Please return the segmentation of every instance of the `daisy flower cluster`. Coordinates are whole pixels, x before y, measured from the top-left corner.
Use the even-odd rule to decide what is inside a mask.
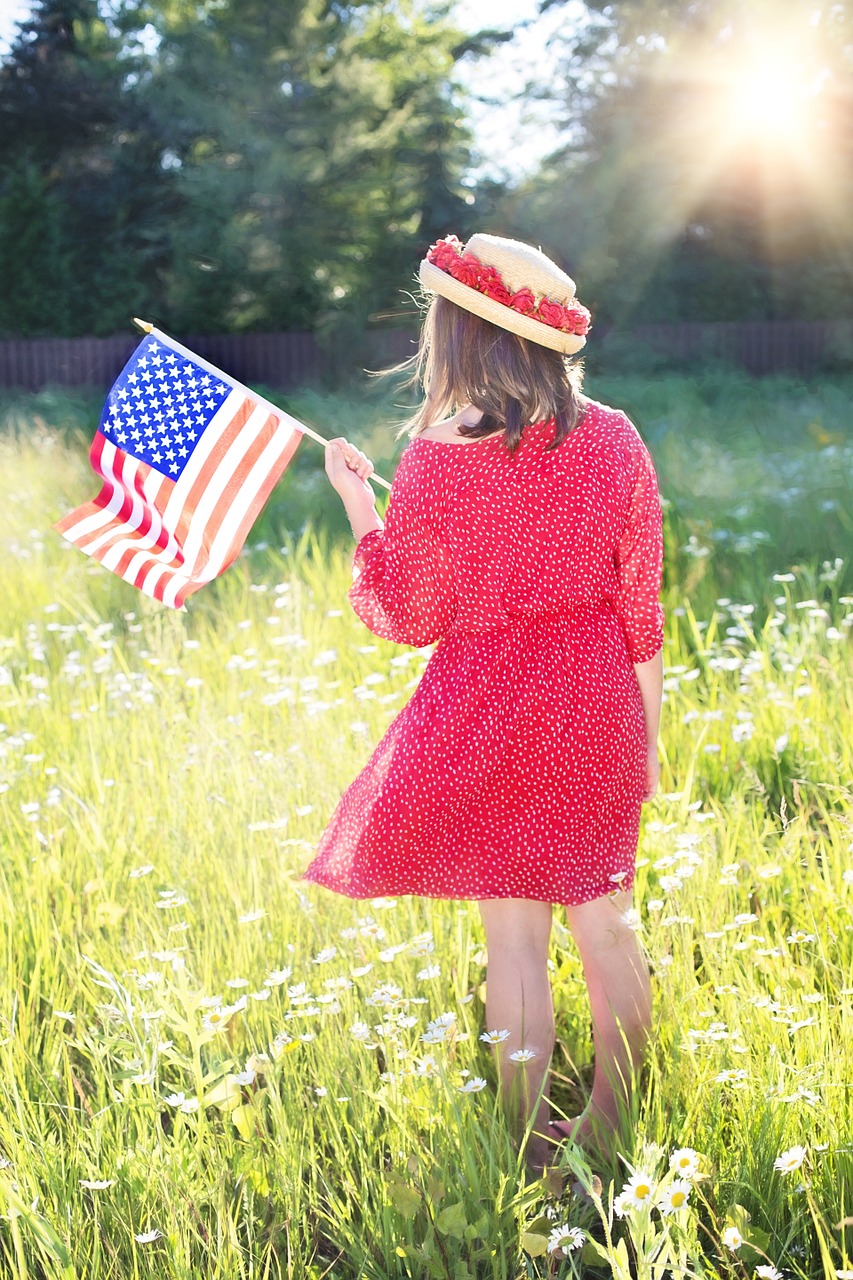
[[[694,1183],[702,1176],[701,1167],[702,1157],[692,1148],[681,1148],[673,1151],[669,1159],[669,1171],[662,1179],[657,1179],[654,1173],[643,1169],[636,1170],[613,1201],[614,1212],[620,1217],[626,1217],[629,1213],[656,1208],[665,1218],[687,1208]]]

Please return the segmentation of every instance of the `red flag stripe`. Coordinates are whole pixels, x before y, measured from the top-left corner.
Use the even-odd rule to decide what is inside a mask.
[[[209,563],[202,572],[196,572],[189,581],[176,583],[173,591],[171,582],[163,597],[165,603],[170,604],[174,598],[175,607],[181,608],[187,596],[201,586],[219,576],[232,564],[280,476],[292,459],[302,438],[302,432],[280,424],[279,431],[285,438],[275,442],[275,450],[267,449],[257,462],[258,478],[247,482],[246,487],[252,495],[236,526],[229,511],[229,519],[224,521],[216,540]]]
[[[77,538],[77,545],[103,563],[105,557],[117,540],[130,530],[134,536],[146,536],[151,524],[151,511],[144,487],[151,475],[160,476],[150,466],[141,460],[131,459],[125,455],[121,467],[120,475],[126,498],[122,512],[130,502],[130,510],[123,519],[120,512],[106,525],[84,543]]]
[[[123,578],[135,556],[145,549],[165,551],[172,536],[163,521],[162,513],[173,487],[169,479],[161,475],[152,468],[143,490],[148,506],[148,518],[146,528],[130,535],[116,538],[110,548],[101,558],[104,565]]]
[[[53,526],[71,541],[84,534],[90,529],[96,529],[108,521],[112,512],[111,504],[114,498],[119,506],[118,484],[112,473],[111,468],[106,468],[102,460],[102,453],[110,461],[117,451],[114,446],[98,431],[95,436],[90,451],[90,460],[93,468],[105,481],[97,497],[71,512]]]
[[[240,493],[254,462],[278,427],[278,419],[269,414],[265,406],[260,406],[253,415],[254,421],[248,420],[242,432],[225,459],[221,461],[215,477],[211,477],[194,513],[190,529],[182,548],[182,555],[173,565],[174,571],[186,580],[193,580],[208,562],[211,545],[222,521]]]

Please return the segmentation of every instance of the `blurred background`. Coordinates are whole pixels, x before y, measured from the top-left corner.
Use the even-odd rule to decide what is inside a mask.
[[[126,331],[134,313],[182,334],[306,332],[359,360],[364,333],[402,324],[418,258],[439,235],[486,229],[536,241],[574,274],[600,331],[663,325],[774,322],[801,326],[800,345],[820,346],[823,362],[847,364],[852,348],[843,325],[816,339],[812,323],[850,320],[853,271],[852,6],[786,0],[583,3],[579,0],[445,0],[336,0],[10,0],[0,26],[0,337],[104,336]],[[780,341],[758,370],[790,362]]]
[[[130,317],[145,317],[329,435],[351,435],[390,480],[400,446],[390,426],[412,405],[413,393],[363,375],[413,352],[417,262],[435,238],[485,229],[538,243],[569,271],[594,321],[584,360],[589,393],[627,409],[651,447],[669,509],[672,571],[692,590],[715,558],[714,590],[754,570],[756,596],[772,572],[843,557],[838,584],[847,588],[853,483],[849,415],[853,375],[853,5],[813,2],[502,0],[11,0],[0,12],[0,419],[7,429],[64,431],[82,465],[104,394],[137,340]],[[309,440],[278,487],[258,527],[271,543],[314,522],[347,535],[346,517],[323,476],[323,450]],[[85,480],[66,467],[71,505]]]

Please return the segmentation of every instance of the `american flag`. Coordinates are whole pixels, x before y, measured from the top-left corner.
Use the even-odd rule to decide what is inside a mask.
[[[271,491],[295,452],[307,428],[154,328],[140,344],[111,389],[90,452],[91,467],[104,481],[99,495],[53,525],[70,542],[152,598],[178,610],[190,594],[225,571],[235,559]]]

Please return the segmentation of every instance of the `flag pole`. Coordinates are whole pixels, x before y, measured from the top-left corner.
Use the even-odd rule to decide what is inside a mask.
[[[204,364],[208,363],[172,338],[158,330],[153,324],[144,320],[134,317],[133,322],[143,333],[155,335],[163,339],[185,355],[198,363]],[[301,432],[309,436],[322,445],[327,445],[329,441],[302,422],[294,418],[279,407],[259,396],[260,402],[267,405],[277,414],[282,416]],[[388,481],[373,473],[367,479],[391,491],[391,485]],[[214,370],[218,375],[222,371]]]

